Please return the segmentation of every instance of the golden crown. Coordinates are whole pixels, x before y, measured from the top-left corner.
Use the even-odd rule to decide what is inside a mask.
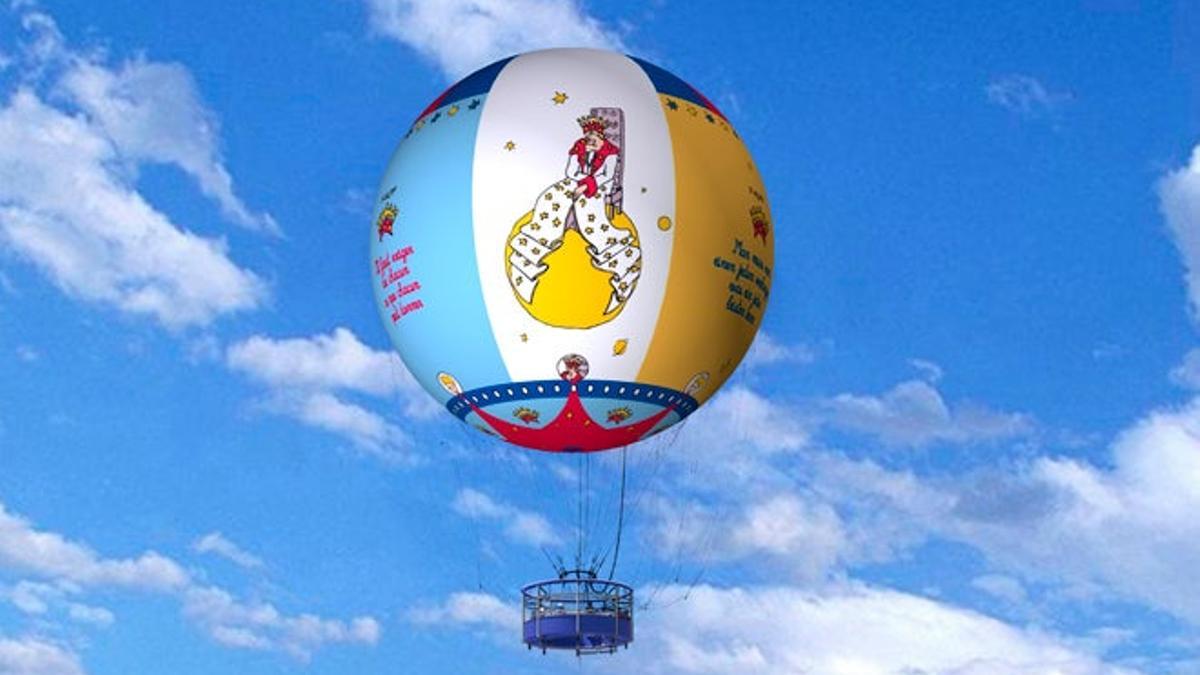
[[[584,133],[590,133],[595,132],[604,135],[605,131],[612,123],[594,114],[578,118],[577,121],[581,127]]]

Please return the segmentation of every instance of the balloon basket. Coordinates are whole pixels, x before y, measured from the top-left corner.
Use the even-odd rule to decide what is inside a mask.
[[[626,648],[633,639],[633,588],[622,583],[597,578],[595,572],[588,570],[569,570],[561,573],[559,578],[526,585],[522,590],[522,612],[523,640],[529,649],[553,650],[573,650],[577,655],[611,653],[622,647]]]

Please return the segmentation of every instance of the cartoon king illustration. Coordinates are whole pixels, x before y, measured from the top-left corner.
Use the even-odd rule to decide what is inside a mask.
[[[565,234],[573,229],[585,240],[592,267],[608,274],[611,291],[604,314],[609,318],[630,298],[640,274],[642,258],[636,232],[627,217],[621,216],[624,227],[614,224],[616,213],[611,209],[609,196],[618,186],[623,150],[606,136],[611,123],[595,113],[577,119],[583,135],[569,148],[564,178],[553,183],[538,195],[527,221],[515,229],[508,241],[510,252],[508,263],[509,280],[515,293],[527,304],[532,304],[540,280],[549,268],[545,260],[547,256],[561,247]]]

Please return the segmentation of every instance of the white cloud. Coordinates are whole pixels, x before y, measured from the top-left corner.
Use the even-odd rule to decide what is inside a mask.
[[[82,589],[77,584],[60,580],[54,584],[22,580],[10,588],[0,587],[0,599],[6,599],[23,614],[40,617],[47,616],[54,610],[64,611],[71,620],[100,627],[107,627],[115,621],[115,616],[107,609],[71,601],[66,598],[82,593]]]
[[[934,385],[944,377],[944,371],[937,363],[924,359],[914,358],[907,361],[911,366],[916,369],[924,380]]]
[[[880,396],[840,394],[818,403],[827,423],[840,428],[879,437],[887,444],[919,447],[935,443],[966,444],[1014,438],[1031,434],[1035,426],[1032,418],[1026,414],[1001,412],[977,405],[964,404],[951,408],[935,387],[923,380],[909,380],[900,383]]]
[[[111,625],[115,620],[114,614],[106,608],[93,606],[80,603],[69,603],[68,608],[68,614],[71,619],[80,623],[90,624],[99,627],[106,627]]]
[[[347,622],[322,618],[311,614],[285,615],[269,603],[247,603],[238,600],[225,590],[213,586],[196,586],[189,588],[183,595],[183,613],[202,626],[214,640],[225,646],[246,649],[282,651],[302,660],[308,660],[314,651],[328,644],[342,643],[375,645],[379,640],[382,630],[378,621],[370,617],[359,617]]]
[[[76,654],[65,647],[30,636],[13,639],[0,635],[0,675],[81,675],[85,672]]]
[[[19,345],[16,349],[17,356],[22,362],[31,363],[38,361],[42,356],[39,351],[32,347],[27,345]]]
[[[0,566],[31,573],[50,579],[61,579],[87,586],[118,587],[161,591],[180,588],[189,582],[189,576],[177,563],[153,551],[147,552],[136,558],[118,559],[103,558],[84,545],[70,541],[55,533],[37,530],[26,520],[10,513],[0,503]]]
[[[510,507],[498,503],[486,494],[470,488],[464,488],[457,493],[451,505],[452,509],[460,515],[473,519],[500,519],[508,515]]]
[[[1018,578],[1060,584],[1065,588],[1086,588],[1099,597],[1134,601],[1171,614],[1195,626],[1200,624],[1200,587],[1194,583],[1194,570],[1200,569],[1200,521],[1194,517],[1200,509],[1200,402],[1200,398],[1183,407],[1151,413],[1118,436],[1110,448],[1110,457],[1103,468],[1077,459],[1040,456],[1013,465],[921,478],[906,471],[886,470],[866,460],[851,462],[832,453],[820,455],[810,466],[814,490],[838,510],[851,541],[851,552],[875,542],[884,558],[931,537],[965,543],[984,553],[996,570]],[[988,591],[1000,588],[991,582]]]
[[[70,599],[90,591],[132,590],[158,593],[179,599],[183,614],[195,622],[218,643],[227,646],[285,652],[305,661],[319,648],[336,643],[375,645],[383,630],[375,618],[364,616],[345,621],[325,618],[309,613],[287,615],[268,602],[244,602],[225,589],[201,583],[174,561],[152,551],[130,559],[104,558],[82,543],[73,542],[56,533],[36,529],[26,520],[8,513],[0,503],[0,571],[28,572],[46,579],[48,583],[24,581],[7,591],[0,587],[0,597],[6,597],[25,614],[47,615],[55,606],[62,608],[71,620],[100,627],[109,626],[115,618],[109,610]],[[0,675],[5,675],[4,656],[0,651]]]
[[[407,435],[397,426],[389,422],[381,416],[358,405],[346,402],[334,395],[324,392],[317,392],[295,398],[278,396],[269,407],[291,415],[309,425],[349,438],[361,449],[388,463],[403,463],[412,460],[407,451],[411,443]]]
[[[826,504],[806,502],[795,495],[782,494],[753,505],[733,524],[730,543],[736,550],[757,551],[779,556],[787,556],[795,560],[807,558],[805,567],[820,570],[831,567],[843,543],[844,537],[838,515]]]
[[[263,336],[254,336],[229,347],[227,354],[228,365],[273,388],[302,388],[316,390],[348,390],[378,396],[417,391],[418,387],[398,357],[393,352],[375,350],[365,345],[349,329],[338,327],[331,334],[302,338],[274,339]]]
[[[540,514],[497,501],[482,492],[469,488],[463,488],[456,495],[450,507],[457,513],[472,520],[486,520],[503,522],[505,536],[512,541],[535,547],[552,546],[560,544],[560,538],[546,518]]]
[[[1036,78],[1025,75],[1016,74],[1003,77],[992,81],[986,86],[985,91],[988,101],[1024,117],[1036,117],[1052,113],[1072,100],[1073,96],[1067,92],[1052,91]]]
[[[519,606],[505,602],[494,595],[478,592],[455,592],[444,603],[430,607],[417,608],[409,611],[408,618],[416,624],[445,626],[452,624],[490,628],[498,631],[513,632],[519,627],[520,619]]]
[[[979,576],[971,580],[971,586],[1014,605],[1022,605],[1027,601],[1028,597],[1023,585],[1016,579],[1009,576],[997,574],[988,574]]]
[[[1193,320],[1200,320],[1200,144],[1193,149],[1190,161],[1187,165],[1169,173],[1161,179],[1157,186],[1161,210],[1168,226],[1168,230],[1182,258],[1185,269],[1185,279],[1190,312]]]
[[[63,37],[52,17],[36,9],[36,3],[22,0],[15,0],[10,3],[10,9],[21,12],[21,25],[30,38],[21,45],[21,54],[26,66],[34,70],[34,72],[25,74],[27,78],[41,75],[39,68],[49,62],[60,61],[66,56]]]
[[[638,660],[621,665],[643,673],[821,673],[825,675],[881,675],[907,673],[1038,675],[1115,675],[1133,672],[1107,664],[1053,636],[1034,630],[1015,627],[972,611],[899,592],[854,585],[817,592],[785,587],[721,588],[703,585],[690,589],[687,602],[673,604],[642,615]]]
[[[967,486],[960,494],[948,533],[970,541],[993,557],[1033,577],[1062,579],[1080,584],[1096,584],[1120,596],[1135,599],[1175,615],[1195,625],[1200,625],[1200,587],[1194,583],[1194,571],[1200,568],[1200,521],[1194,517],[1200,509],[1200,403],[1198,399],[1182,409],[1155,412],[1120,435],[1112,446],[1112,469],[1102,469],[1074,459],[1038,458],[1023,472],[1003,482],[984,477],[985,490]],[[1009,509],[991,508],[1007,502]]]
[[[594,17],[590,16],[576,0],[367,0],[372,30],[407,45],[436,64],[450,77],[457,78],[498,59],[518,53],[553,47],[591,47],[623,50],[619,36]]]
[[[172,328],[210,323],[217,315],[256,308],[266,296],[266,288],[256,275],[231,262],[222,241],[202,238],[178,228],[134,190],[112,164],[118,157],[113,146],[82,116],[71,116],[49,106],[31,91],[22,88],[0,111],[0,244],[38,266],[65,292],[81,299],[112,305],[130,314],[147,315]]]
[[[60,596],[62,591],[48,584],[26,581],[21,581],[6,591],[7,598],[17,609],[26,614],[37,615],[46,614],[49,610],[49,601]]]
[[[791,364],[796,365],[806,365],[816,360],[816,353],[810,346],[801,343],[787,344],[779,342],[767,332],[760,330],[754,340],[743,361],[743,365],[747,368],[756,368],[765,366]]]
[[[440,414],[441,408],[414,380],[394,352],[375,350],[365,345],[350,330],[338,327],[331,334],[302,338],[276,339],[256,335],[230,346],[226,352],[226,364],[266,386],[270,392],[265,403],[267,409],[299,420],[307,424],[348,438],[359,448],[388,462],[411,462],[409,438],[400,427],[378,414],[338,395],[345,392],[370,396],[391,403],[401,398],[403,411],[411,418],[426,419]]]
[[[123,63],[119,69],[110,69],[101,64],[79,59],[58,83],[61,90],[83,109],[94,123],[113,143],[123,159],[132,161],[171,164],[190,175],[204,194],[215,201],[230,220],[245,227],[279,235],[278,225],[270,215],[252,213],[234,193],[233,180],[219,154],[219,131],[216,117],[203,105],[190,72],[180,64],[150,62],[138,59]]]
[[[703,564],[750,559],[774,568],[796,580],[815,581],[827,576],[848,553],[849,542],[840,517],[828,503],[789,493],[778,493],[732,507],[721,507],[709,502],[672,503],[661,499],[644,507],[652,517],[651,533],[646,538],[652,542],[658,555],[671,559],[681,559]]]
[[[791,563],[798,579],[820,577],[820,571],[853,569],[855,565],[893,560],[931,539],[961,543],[982,552],[992,573],[976,580],[976,587],[999,597],[1018,599],[1026,582],[1062,596],[1088,588],[1092,598],[1132,602],[1171,614],[1194,626],[1200,626],[1200,587],[1193,582],[1200,565],[1200,435],[1200,397],[1184,407],[1153,412],[1118,436],[1101,464],[1063,457],[1037,456],[977,469],[936,471],[922,475],[903,469],[887,469],[868,459],[851,460],[839,452],[808,444],[802,452],[780,453],[776,438],[751,436],[729,442],[726,454],[711,454],[704,444],[738,437],[728,420],[686,442],[688,457],[698,456],[706,479],[682,484],[677,472],[653,486],[642,510],[649,512],[648,538],[668,553],[686,551],[692,561],[761,561],[774,571]],[[856,397],[854,410],[867,409],[858,427],[900,442],[964,441],[1011,436],[1032,426],[1023,415],[988,413],[982,426],[959,408],[948,406],[927,382],[912,381],[913,396]],[[738,396],[763,414],[754,421],[764,429],[789,416],[769,407],[776,404],[746,389]],[[895,418],[915,408],[920,424]],[[681,497],[690,491],[703,499]]]
[[[740,444],[750,444],[766,454],[798,450],[808,442],[808,434],[793,410],[784,404],[769,399],[744,386],[735,385],[722,390],[687,420],[686,433],[700,444],[728,448]]]
[[[1183,387],[1190,389],[1200,389],[1200,348],[1194,348],[1187,353],[1181,363],[1170,371],[1170,377],[1171,381]]]
[[[224,558],[246,569],[260,569],[264,567],[263,561],[259,558],[241,548],[218,532],[212,532],[200,538],[193,543],[192,549],[199,553],[211,553]]]
[[[267,298],[267,288],[257,276],[233,263],[223,240],[200,237],[175,224],[134,188],[138,166],[147,162],[173,163],[196,178],[202,190],[214,198],[232,219],[264,230],[275,227],[268,216],[251,214],[233,195],[228,173],[220,161],[213,117],[199,101],[189,74],[182,66],[137,60],[112,71],[101,54],[69,50],[52,17],[23,4],[21,22],[29,38],[23,47],[18,89],[5,93],[0,108],[0,246],[36,265],[65,292],[83,300],[111,305],[131,314],[150,316],[171,329],[206,324],[220,315],[257,308]]]

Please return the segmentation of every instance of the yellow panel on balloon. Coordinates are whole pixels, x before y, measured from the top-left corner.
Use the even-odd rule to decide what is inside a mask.
[[[675,239],[667,288],[650,348],[638,377],[639,381],[677,387],[700,371],[709,373],[712,381],[694,395],[701,402],[709,397],[731,373],[749,347],[761,322],[769,293],[774,264],[771,219],[763,183],[745,147],[725,120],[704,108],[682,99],[661,95],[673,145],[676,175],[676,204]],[[713,167],[726,167],[733,170],[717,171]]]

